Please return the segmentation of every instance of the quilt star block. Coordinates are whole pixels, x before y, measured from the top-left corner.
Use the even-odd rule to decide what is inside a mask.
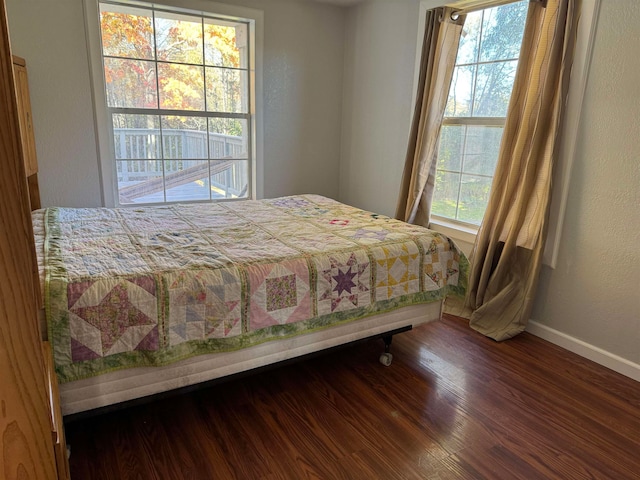
[[[371,271],[369,258],[364,251],[335,252],[327,257],[320,257],[314,258],[315,265],[318,272],[317,286],[318,290],[318,313],[322,315],[367,306],[371,304]]]
[[[416,244],[412,241],[399,244],[388,245],[372,248],[372,252],[376,258],[376,300],[386,300],[409,294],[420,292],[420,253]]]

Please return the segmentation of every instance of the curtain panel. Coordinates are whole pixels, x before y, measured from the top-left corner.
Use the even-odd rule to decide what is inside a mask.
[[[471,269],[465,306],[471,309],[470,324],[472,328],[496,340],[503,340],[514,336],[524,330],[531,313],[541,264],[546,234],[553,168],[559,145],[558,134],[566,99],[576,34],[580,0],[548,0],[544,2],[530,2],[519,63],[512,93],[488,206],[471,255]]]
[[[395,218],[411,223],[428,226],[435,180],[436,161],[439,136],[455,64],[460,37],[466,16],[460,15],[455,20],[450,17],[454,9],[442,7],[427,11],[416,102]]]

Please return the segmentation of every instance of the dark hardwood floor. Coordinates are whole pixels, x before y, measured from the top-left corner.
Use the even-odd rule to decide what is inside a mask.
[[[465,321],[452,316],[396,336],[392,348],[395,360],[389,368],[377,363],[382,341],[366,341],[329,354],[193,392],[67,424],[72,480],[113,479],[324,479],[640,479],[640,384],[526,333],[499,344],[470,330]]]

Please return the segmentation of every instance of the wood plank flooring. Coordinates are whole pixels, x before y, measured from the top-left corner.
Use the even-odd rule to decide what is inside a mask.
[[[216,386],[67,424],[67,434],[71,449],[72,480],[141,479],[269,479],[491,479],[640,479],[640,384],[526,333],[500,344],[471,331],[464,320],[446,315],[442,321],[433,322],[393,338],[393,364],[387,368],[378,363],[382,340],[372,340],[260,374],[226,382]]]

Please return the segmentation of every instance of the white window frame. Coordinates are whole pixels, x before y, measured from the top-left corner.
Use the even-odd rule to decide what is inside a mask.
[[[559,155],[555,170],[546,244],[542,263],[556,269],[562,231],[562,225],[565,217],[571,172],[576,153],[576,144],[580,126],[583,101],[588,77],[601,0],[582,0],[568,97],[563,123],[561,127]],[[479,228],[472,225],[464,225],[441,218],[431,218],[429,227],[453,238],[466,253],[470,254]],[[421,0],[418,21],[418,33],[414,76],[412,105],[416,100],[421,52],[425,28],[426,12],[431,9],[444,6],[455,6],[455,2],[448,2],[441,0]]]
[[[253,54],[249,56],[249,122],[251,157],[249,169],[250,186],[247,197],[253,199],[262,198],[264,173],[263,162],[263,123],[262,119],[263,103],[262,93],[263,47],[263,12],[259,10],[201,0],[162,0],[153,2],[154,6],[190,13],[209,15],[230,20],[240,20],[249,23],[249,40],[254,47]],[[101,194],[102,205],[109,207],[119,206],[114,145],[110,126],[111,118],[106,102],[99,18],[99,0],[84,0],[84,7],[87,43],[95,117],[95,124],[102,189]],[[125,1],[133,6],[149,7],[150,2]],[[125,206],[134,206],[140,204],[126,204]]]

